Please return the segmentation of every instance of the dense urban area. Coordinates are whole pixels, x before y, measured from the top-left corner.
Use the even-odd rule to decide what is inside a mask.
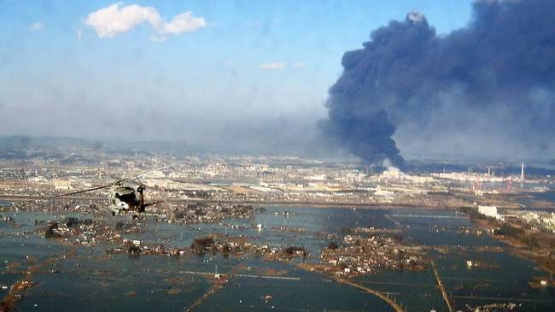
[[[295,206],[338,207],[354,211],[372,208],[415,207],[429,209],[431,215],[437,209],[450,211],[456,217],[470,218],[480,229],[460,229],[472,235],[489,235],[510,245],[513,254],[533,261],[549,272],[555,272],[555,261],[551,258],[555,239],[555,214],[548,209],[555,208],[551,201],[535,199],[534,195],[549,192],[554,179],[549,175],[526,175],[526,166],[520,163],[520,174],[505,174],[503,165],[473,165],[462,171],[450,171],[440,165],[438,171],[404,172],[394,167],[376,168],[351,162],[334,162],[285,156],[171,156],[163,154],[137,154],[124,156],[93,150],[57,151],[30,150],[15,157],[5,154],[0,163],[0,198],[7,203],[1,210],[2,222],[15,225],[18,221],[12,212],[37,212],[50,214],[77,213],[87,218],[67,217],[62,220],[35,220],[35,233],[21,233],[22,236],[36,235],[74,247],[91,247],[108,244],[106,255],[126,254],[134,257],[156,255],[187,257],[191,255],[218,254],[228,257],[259,257],[265,261],[294,261],[301,269],[327,276],[340,282],[354,285],[354,278],[386,271],[434,271],[441,291],[450,310],[449,301],[429,253],[441,249],[415,244],[404,238],[400,230],[360,226],[342,228],[341,234],[315,233],[328,243],[318,252],[310,251],[306,246],[253,241],[242,235],[235,236],[219,233],[197,236],[190,246],[172,246],[129,238],[128,234],[140,233],[145,222],[171,223],[192,226],[199,224],[217,224],[225,229],[250,228],[260,231],[270,230],[290,233],[300,236],[307,234],[307,228],[289,226],[269,227],[255,221],[255,215],[272,205],[287,205],[292,210],[275,213],[276,217],[291,218],[295,216]],[[135,188],[143,185],[148,206],[143,213],[129,213],[130,217],[112,226],[106,221],[111,217],[108,198],[113,187],[123,185]],[[23,291],[34,286],[30,273],[13,285],[2,285],[2,311],[11,311]],[[215,290],[223,285],[233,273],[216,273]],[[366,289],[390,304],[396,310],[404,310],[386,295]],[[553,279],[531,280],[538,287],[553,286]],[[16,272],[21,263],[6,263],[6,272]],[[488,265],[468,260],[467,267]],[[241,226],[231,220],[247,220]],[[482,307],[486,312],[500,306]],[[398,221],[387,215],[390,220],[400,226]],[[532,210],[524,202],[540,210]],[[274,277],[285,274],[273,272]],[[514,306],[501,304],[505,308]]]
[[[227,157],[205,156],[178,157],[155,153],[126,156],[91,150],[66,150],[57,152],[27,151],[23,155],[6,153],[0,163],[0,196],[14,201],[50,198],[70,192],[95,188],[123,180],[125,184],[136,185],[141,183],[146,185],[149,198],[179,203],[203,202],[212,203],[236,202],[243,203],[300,203],[344,205],[392,205],[438,207],[471,207],[479,205],[494,205],[500,208],[519,208],[513,199],[527,192],[539,192],[547,190],[546,185],[553,183],[552,176],[525,176],[523,163],[521,174],[505,174],[501,164],[470,166],[463,172],[450,172],[440,165],[435,166],[436,172],[428,170],[412,173],[403,172],[393,167],[387,167],[382,171],[374,171],[374,167],[361,165],[357,162],[328,162],[297,157],[275,156],[231,156]],[[106,198],[109,192],[108,187],[69,197],[73,199],[92,200]]]

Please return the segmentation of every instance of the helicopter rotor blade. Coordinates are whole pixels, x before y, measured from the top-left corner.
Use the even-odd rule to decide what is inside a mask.
[[[121,182],[124,182],[128,180],[138,179],[138,178],[150,173],[164,169],[174,166],[178,164],[184,163],[186,161],[182,161],[173,163],[157,168],[144,172],[140,173],[140,174],[130,178],[125,179]]]
[[[162,203],[164,203],[164,201],[163,200],[159,200],[157,201],[143,204],[144,207],[146,207]]]
[[[149,173],[160,170],[165,169],[170,167],[185,162],[183,161],[181,162],[177,162],[157,168],[141,173],[140,174],[133,177],[128,178],[120,179],[112,183],[97,187],[84,190],[77,191],[64,194],[60,194],[55,197],[62,197],[83,193],[98,190],[103,189],[131,180],[138,180],[141,185],[145,185],[139,180],[139,177],[141,177]]]
[[[124,182],[125,181],[122,179],[118,180],[109,184],[93,188],[78,191],[62,194],[57,195],[56,197],[63,197],[78,194],[107,188],[120,183]]]

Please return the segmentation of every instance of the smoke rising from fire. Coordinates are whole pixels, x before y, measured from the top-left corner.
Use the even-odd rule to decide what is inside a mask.
[[[342,58],[343,74],[330,89],[327,102],[328,118],[319,124],[324,134],[370,164],[379,164],[387,158],[395,166],[403,166],[403,158],[392,136],[401,129],[406,142],[413,139],[425,145],[432,144],[463,149],[473,144],[488,152],[495,150],[509,152],[515,146],[540,154],[555,150],[551,137],[555,132],[555,19],[555,1],[545,0],[497,1],[474,1],[472,19],[468,26],[445,35],[439,36],[421,13],[409,13],[404,21],[392,21],[387,25],[372,32],[369,42],[364,43],[362,49],[346,52]]]

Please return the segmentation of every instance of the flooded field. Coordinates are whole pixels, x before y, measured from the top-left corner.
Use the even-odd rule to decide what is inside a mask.
[[[408,311],[426,311],[473,310],[477,307],[488,307],[492,310],[552,311],[555,306],[554,287],[531,287],[529,282],[549,274],[536,268],[533,263],[508,254],[503,244],[475,228],[465,216],[454,212],[412,208],[386,209],[348,209],[272,206],[256,212],[254,220],[240,219],[213,224],[180,225],[148,219],[140,221],[141,232],[122,234],[125,239],[169,247],[190,247],[196,237],[218,234],[231,237],[243,237],[251,244],[266,245],[277,250],[290,246],[302,246],[309,252],[308,257],[272,261],[253,253],[224,255],[220,253],[186,254],[181,256],[109,254],[105,250],[116,247],[107,242],[76,247],[57,239],[45,239],[39,225],[41,220],[62,220],[71,215],[55,215],[40,213],[3,213],[15,221],[0,223],[0,296],[7,297],[11,286],[24,278],[34,285],[18,292],[14,307],[19,311],[44,311],[77,309],[83,311],[132,311],[137,310],[194,311],[240,311],[244,310],[303,311],[319,310],[338,311],[394,311],[393,305],[360,289],[339,282],[331,276],[300,269],[300,263],[320,263],[320,252],[332,241],[342,242],[347,228],[363,227],[397,235],[408,245],[421,247],[425,252],[425,271],[386,270],[351,278],[354,283],[382,293]],[[120,218],[106,218],[107,226],[114,227]],[[440,291],[438,283],[442,283],[444,294]],[[220,274],[226,279],[217,279]]]

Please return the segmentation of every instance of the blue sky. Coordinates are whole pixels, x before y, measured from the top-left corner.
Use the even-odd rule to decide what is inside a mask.
[[[360,48],[362,43],[368,40],[370,32],[392,20],[402,20],[409,11],[421,11],[441,35],[467,24],[471,17],[471,1],[224,1],[129,1],[119,3],[110,1],[72,1],[0,0],[0,7],[0,120],[0,134],[53,135],[95,137],[141,137],[193,142],[204,141],[217,144],[223,139],[232,140],[263,129],[283,130],[285,137],[313,131],[315,122],[326,115],[325,102],[328,89],[341,74],[341,57],[346,51]],[[91,14],[111,6],[120,11],[131,5],[140,13],[148,12],[149,19],[136,19],[129,28],[102,36],[98,29],[110,30],[121,16],[107,18],[101,16],[99,24],[93,25]],[[179,24],[176,18],[187,11],[190,15]],[[252,138],[260,143],[268,138]]]

